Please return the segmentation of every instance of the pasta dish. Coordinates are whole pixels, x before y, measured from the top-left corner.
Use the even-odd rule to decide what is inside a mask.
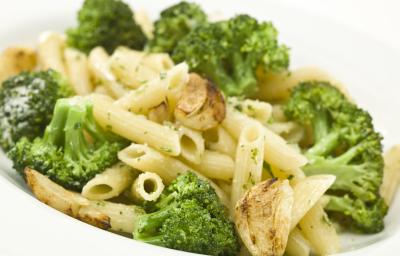
[[[259,21],[247,14],[221,19],[207,15],[198,4],[182,1],[163,10],[157,20],[151,21],[144,11],[133,11],[129,5],[120,0],[85,0],[77,15],[77,24],[64,32],[44,31],[39,37],[37,46],[9,46],[0,56],[0,145],[37,199],[65,214],[99,228],[146,243],[178,250],[208,255],[301,256],[334,254],[341,251],[340,234],[345,231],[366,234],[380,233],[384,228],[384,221],[400,180],[400,146],[395,146],[384,152],[381,134],[375,129],[371,115],[354,101],[345,86],[324,71],[314,67],[290,69],[290,48],[279,41],[277,30],[271,22]]]

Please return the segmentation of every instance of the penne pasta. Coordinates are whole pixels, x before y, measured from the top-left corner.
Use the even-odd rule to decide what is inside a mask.
[[[98,174],[85,185],[82,190],[82,195],[87,198],[93,200],[104,200],[109,199],[115,197],[119,195],[132,184],[135,175],[135,171],[130,167],[123,164],[119,163],[107,169],[103,173]]]
[[[285,252],[288,256],[309,256],[311,252],[310,244],[309,243],[304,237],[297,227],[291,231],[291,232],[289,236],[287,246]]]
[[[66,48],[64,53],[64,57],[66,66],[66,70],[70,83],[74,90],[77,95],[87,95],[93,91],[93,87],[91,83],[87,56],[83,53],[75,49],[71,48]]]
[[[170,70],[164,73],[160,73],[156,75],[150,81],[145,83],[136,89],[128,93],[116,101],[115,104],[120,107],[135,113],[147,113],[150,109],[159,105],[165,101],[168,94],[168,91],[171,86],[175,86],[175,76],[180,75],[181,70],[181,66],[175,66]]]
[[[236,152],[236,142],[228,132],[220,125],[216,127],[205,131],[204,130],[203,135],[205,142],[206,148],[225,154],[229,155],[230,157],[235,158]]]
[[[292,210],[292,216],[291,229],[294,229],[297,224],[303,217],[318,201],[322,196],[329,188],[335,180],[335,176],[331,175],[316,175],[305,178],[299,181],[293,185],[294,198],[294,202]]]
[[[150,172],[146,172],[141,174],[136,178],[136,179],[132,185],[131,190],[131,194],[134,199],[139,202],[146,201],[156,201],[160,196],[163,191],[164,187],[164,185],[161,178],[157,174]]]
[[[227,155],[214,151],[206,150],[203,155],[201,159],[200,163],[196,164],[187,162],[187,164],[200,172],[207,177],[213,179],[223,180],[228,181],[232,181],[233,176],[235,167],[235,164],[231,157]]]
[[[146,145],[136,144],[133,143],[128,147],[122,150],[118,153],[118,157],[121,161],[130,166],[136,169],[140,170],[144,172],[151,172],[155,173],[161,177],[163,181],[167,184],[171,183],[176,177],[188,171],[190,171],[194,173],[204,180],[208,181],[215,191],[220,198],[222,203],[227,206],[229,205],[229,201],[222,189],[217,186],[214,182],[202,175],[197,171],[192,169],[177,159],[169,156],[164,155]]]
[[[340,82],[336,80],[330,75],[325,71],[319,68],[315,67],[304,67],[297,69],[290,72],[276,73],[269,73],[265,74],[259,70],[257,71],[258,77],[258,82],[259,90],[256,96],[259,99],[269,101],[281,101],[286,99],[289,97],[291,88],[304,81],[315,80],[328,81],[334,85],[345,95],[350,99],[349,94],[346,88]]]
[[[237,148],[235,163],[236,163],[233,176],[231,198],[231,210],[233,211],[237,203],[244,193],[251,187],[261,181],[263,164],[264,146],[264,130],[260,124],[256,122],[253,122],[246,125],[241,132]]]
[[[200,132],[188,128],[182,125],[179,129],[180,135],[181,155],[188,163],[192,163],[193,165],[197,165],[204,161],[205,153],[205,143],[203,138]]]
[[[189,68],[187,64],[183,62],[177,65],[169,72],[168,73],[167,79],[168,87],[167,99],[169,107],[169,108],[172,114],[175,109],[176,105],[182,94],[184,89],[188,83],[189,81]]]
[[[153,37],[154,26],[153,23],[149,17],[148,13],[143,9],[138,9],[140,10],[135,10],[135,13],[134,18],[136,23],[139,24],[142,29],[142,30],[148,39],[152,39]]]
[[[240,111],[250,117],[262,123],[262,124],[266,124],[270,118],[272,114],[272,105],[266,102],[259,101],[257,100],[253,100],[249,99],[241,100],[235,97],[231,97],[229,98],[228,99],[228,103],[234,108]]]
[[[109,56],[105,50],[101,47],[95,47],[90,53],[88,59],[89,69],[91,73],[97,84],[102,85],[107,89],[110,95],[114,98],[119,98],[125,94],[126,90],[123,85],[119,83],[114,75],[111,71],[109,63]]]
[[[336,253],[340,251],[340,243],[339,238],[334,227],[330,221],[321,204],[318,203],[312,207],[302,219],[299,223],[302,233],[306,239],[310,242],[312,246],[315,250],[317,254],[322,255],[327,255]]]
[[[147,144],[158,149],[166,154],[176,156],[181,154],[180,137],[178,132],[166,126],[163,126],[157,123],[150,121],[143,117],[141,117],[112,104],[112,100],[107,97],[102,95],[93,95],[91,98],[93,102],[93,113],[96,120],[100,125],[125,138],[138,143]]]
[[[264,153],[264,160],[273,165],[283,170],[290,170],[298,168],[305,165],[308,161],[307,158],[289,146],[283,138],[264,127],[265,138]],[[225,129],[233,136],[237,139],[245,125],[256,122],[258,122],[253,119],[248,117],[242,113],[239,112],[228,106],[226,117],[222,124]]]
[[[67,76],[66,68],[65,66],[64,59],[65,37],[61,34],[54,32],[46,31],[48,32],[44,32],[40,35],[38,47],[38,56],[40,68],[43,70],[52,69],[60,73],[65,76]]]
[[[396,145],[389,149],[384,155],[384,163],[385,163],[383,175],[383,182],[380,188],[380,195],[385,199],[386,204],[390,206],[399,185],[400,179],[400,145]]]

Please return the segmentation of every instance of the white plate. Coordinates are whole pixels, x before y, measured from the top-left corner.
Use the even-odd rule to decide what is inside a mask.
[[[400,106],[398,99],[400,80],[399,72],[400,56],[394,51],[364,35],[320,17],[315,17],[296,9],[259,1],[243,1],[239,2],[203,0],[201,5],[209,12],[221,11],[227,17],[237,13],[247,13],[264,20],[272,20],[281,33],[281,40],[292,48],[291,58],[293,67],[312,65],[320,67],[330,72],[349,87],[351,93],[359,104],[370,111],[378,129],[385,135],[385,147],[400,142],[400,124],[397,120],[397,110]],[[2,204],[0,208],[0,255],[84,255],[190,255],[185,253],[148,245],[95,228],[64,215],[44,205],[33,198],[23,183],[22,179],[11,170],[9,162],[2,155],[0,167],[0,199]],[[24,0],[12,0],[3,5],[0,11],[0,48],[13,44],[34,42],[42,30],[62,30],[74,23],[75,11],[80,7],[80,1]],[[343,236],[343,243],[347,252],[340,254],[349,256],[364,255],[395,255],[400,246],[400,219],[396,216],[400,211],[400,199],[398,196],[386,219],[386,230],[378,235],[363,236],[349,235]],[[154,19],[160,10],[174,2],[170,1],[154,0],[150,1],[131,1],[134,8],[146,8]]]

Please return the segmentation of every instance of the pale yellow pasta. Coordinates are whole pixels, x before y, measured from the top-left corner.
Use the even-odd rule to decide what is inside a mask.
[[[134,168],[140,170],[144,172],[153,172],[159,175],[163,180],[167,184],[168,184],[181,174],[183,174],[188,171],[190,171],[194,173],[204,180],[208,181],[215,191],[221,200],[221,202],[227,206],[229,205],[229,201],[226,195],[221,188],[218,187],[214,182],[202,175],[197,171],[189,167],[177,159],[163,154],[154,149],[153,149],[146,145],[137,144],[133,143],[128,147],[122,150],[118,153],[118,157],[121,161]]]
[[[183,62],[177,65],[169,72],[167,77],[168,81],[168,86],[169,84],[167,98],[170,111],[173,112],[178,101],[181,96],[182,93],[189,80],[189,68],[187,64]]]
[[[215,180],[216,184],[221,188],[228,197],[230,197],[231,192],[232,188],[231,189],[231,184],[232,183],[221,180]]]
[[[234,173],[232,182],[231,201],[231,210],[234,211],[236,204],[245,192],[252,186],[260,182],[262,177],[263,160],[264,150],[264,138],[265,134],[262,125],[256,122],[250,122],[244,126],[241,132],[238,143],[237,148]]]
[[[228,103],[234,108],[238,109],[243,113],[250,117],[255,119],[263,124],[265,124],[270,118],[272,114],[272,107],[269,103],[256,100],[246,99],[245,100],[239,99],[235,97],[231,97],[229,98],[228,99]]]
[[[236,144],[237,144],[234,138],[220,125],[217,126],[217,127],[207,130],[203,132],[203,136],[205,140],[205,144],[207,148],[216,151],[226,154],[232,157],[233,158],[235,158],[236,152]]]
[[[146,83],[158,77],[160,73],[165,72],[172,68],[174,65],[168,54],[160,53],[147,53],[134,50],[124,47],[118,47],[111,56],[110,61],[110,67],[112,71],[121,83],[132,88],[137,88]]]
[[[146,173],[141,173],[136,179],[132,185],[131,188],[131,194],[134,199],[139,202],[146,201],[156,201],[159,197],[163,191],[164,187],[164,185],[161,178],[156,173],[150,172],[144,172]]]
[[[152,69],[158,73],[165,71],[167,71],[174,67],[174,63],[171,58],[167,53],[150,53],[152,54],[147,53],[143,59],[142,61],[143,65]]]
[[[308,177],[297,182],[292,186],[294,194],[294,202],[292,210],[291,229],[293,229],[303,217],[318,201],[322,196],[329,188],[335,180],[335,176],[331,175],[316,175]]]
[[[90,79],[90,75],[87,56],[83,53],[73,48],[66,48],[64,54],[66,69],[68,75],[69,81],[74,90],[77,95],[87,95],[93,91],[93,87]]]
[[[331,84],[335,86],[350,99],[349,93],[345,87],[340,82],[335,79],[325,71],[319,68],[315,67],[303,67],[289,72],[277,73],[269,73],[265,74],[258,69],[258,86],[259,90],[256,96],[256,98],[263,100],[270,101],[279,101],[284,100],[288,98],[290,94],[290,89],[294,87],[303,81],[317,80],[330,82]]]
[[[93,103],[93,113],[96,120],[103,127],[125,138],[138,143],[147,144],[161,151],[166,154],[176,156],[181,153],[180,138],[178,131],[174,130],[169,127],[161,125],[155,122],[147,120],[145,117],[137,115],[113,105],[111,99],[103,95],[92,95],[91,99]]]
[[[182,66],[176,66],[166,72],[158,73],[150,81],[145,83],[137,89],[130,92],[125,95],[119,99],[115,103],[116,105],[135,113],[147,113],[150,109],[159,105],[166,100],[166,98],[169,93],[169,88],[175,86],[176,79],[180,80],[182,75]]]
[[[93,200],[104,200],[109,199],[115,197],[119,195],[132,184],[135,175],[135,171],[130,167],[123,164],[119,163],[105,170],[105,171],[97,175],[93,178],[83,187],[82,191],[82,195],[87,198]]]
[[[109,63],[109,56],[105,50],[101,47],[95,47],[90,53],[88,59],[89,69],[91,73],[97,84],[105,86],[110,94],[113,98],[119,98],[125,94],[126,90],[123,85],[117,82],[115,75],[111,71]]]
[[[307,158],[297,151],[288,145],[286,141],[283,138],[269,130],[268,128],[264,127],[265,138],[264,155],[264,160],[280,169],[285,170],[289,170],[296,169],[303,166],[307,163]],[[233,137],[238,138],[244,126],[250,123],[259,122],[237,111],[230,107],[227,107],[227,112],[226,117],[222,123],[223,126]]]
[[[142,30],[148,39],[152,39],[153,37],[154,26],[148,14],[145,10],[141,9],[137,10],[135,10],[135,12],[134,17],[136,22],[142,29]]]
[[[400,145],[394,146],[388,151],[384,154],[384,164],[385,162],[383,177],[383,182],[380,189],[380,193],[383,198],[388,205],[391,205],[391,203],[399,185],[400,179]]]
[[[168,85],[165,80],[163,81],[158,77],[141,86],[136,89],[129,92],[113,103],[117,106],[130,111],[134,113],[142,114],[146,114],[150,109],[157,106],[163,102],[166,98],[167,93],[168,89]]]
[[[46,31],[41,34],[39,38],[38,51],[38,56],[40,68],[43,70],[52,69],[60,73],[65,76],[67,76],[64,60],[65,36],[61,34],[54,32]]]
[[[94,90],[94,93],[99,94],[106,95],[110,97],[112,97],[114,96],[110,95],[109,91],[107,89],[104,85],[98,85],[100,86],[96,86]]]
[[[205,150],[200,163],[196,164],[187,162],[187,164],[200,172],[204,175],[209,178],[223,180],[228,181],[232,181],[235,165],[233,159],[229,156],[216,151]]]
[[[310,245],[309,243],[304,237],[300,231],[296,228],[291,231],[291,232],[289,236],[287,246],[285,252],[288,256],[309,256],[311,251]]]
[[[198,131],[193,130],[184,126],[180,126],[179,128],[181,149],[181,154],[182,158],[183,158],[190,163],[195,164],[199,164],[203,161],[205,150],[205,143],[201,133]]]
[[[340,251],[340,242],[336,230],[330,221],[321,204],[318,202],[314,207],[310,209],[300,222],[299,225],[304,236],[311,244],[314,249],[318,255],[327,255],[336,253]]]

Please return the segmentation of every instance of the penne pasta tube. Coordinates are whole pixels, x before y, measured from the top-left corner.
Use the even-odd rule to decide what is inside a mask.
[[[261,124],[253,122],[246,125],[241,132],[238,143],[235,162],[235,166],[232,183],[231,202],[231,210],[233,211],[237,203],[244,193],[251,187],[261,181],[263,164],[264,146],[264,130]]]
[[[203,155],[199,164],[196,164],[187,162],[187,164],[200,172],[207,177],[213,179],[223,180],[228,181],[232,181],[233,176],[235,167],[235,164],[231,157],[227,155],[214,151],[206,150]]]
[[[119,98],[126,93],[124,86],[118,83],[116,78],[111,71],[109,63],[109,56],[105,50],[101,47],[95,47],[90,53],[88,59],[89,69],[92,75],[95,79],[97,83],[106,87],[110,95],[114,98]]]
[[[294,194],[294,202],[292,210],[291,229],[294,229],[297,224],[303,217],[318,201],[329,188],[335,180],[335,176],[331,175],[314,175],[301,180],[292,186]]]
[[[136,23],[139,24],[142,29],[142,30],[148,39],[152,39],[153,37],[154,25],[150,18],[148,14],[145,10],[141,9],[137,10],[135,10],[135,13],[134,18]]]
[[[91,83],[87,56],[83,53],[75,49],[71,48],[66,48],[64,54],[66,69],[70,83],[77,95],[87,95],[93,91],[93,87]]]
[[[189,81],[189,69],[188,65],[184,62],[177,65],[169,72],[167,77],[168,81],[168,88],[167,99],[170,110],[172,114],[177,104],[177,103],[181,96],[184,88],[185,88]]]
[[[181,135],[180,139],[181,151],[181,156],[188,162],[194,165],[198,165],[202,162],[204,162],[205,152],[205,143],[203,138],[200,132],[188,128],[184,126],[180,126],[179,131]]]
[[[38,56],[40,67],[43,70],[52,69],[60,73],[65,76],[67,76],[66,68],[65,66],[64,59],[65,37],[61,34],[54,32],[46,31],[41,34],[39,38],[38,51]]]
[[[182,66],[176,66],[166,72],[158,73],[150,81],[145,83],[136,89],[128,93],[115,102],[117,106],[135,113],[147,113],[150,109],[159,105],[166,100],[166,98],[169,93],[168,91],[171,86],[176,86],[176,82],[180,83],[182,73]],[[176,78],[180,81],[175,81]]]
[[[269,120],[272,114],[272,105],[266,102],[259,101],[257,100],[253,100],[249,99],[241,100],[235,97],[230,97],[229,99],[228,97],[228,102],[233,108],[237,109],[246,115],[264,124]]]
[[[131,190],[131,194],[134,199],[139,202],[146,201],[156,201],[160,196],[163,191],[164,187],[164,185],[161,178],[157,174],[150,172],[146,172],[141,174],[136,178],[136,179],[132,185]]]
[[[138,143],[147,144],[158,149],[166,154],[176,156],[181,154],[180,137],[178,132],[170,128],[148,120],[143,117],[141,117],[112,104],[112,102],[108,97],[101,95],[92,95],[93,106],[93,113],[96,120],[100,125],[127,139]]]
[[[383,177],[383,182],[380,189],[380,194],[384,199],[387,205],[391,206],[391,203],[399,185],[400,179],[400,145],[397,145],[388,150],[384,155],[384,164],[385,162]]]
[[[308,161],[306,157],[305,157],[287,144],[283,138],[264,127],[265,137],[264,156],[264,160],[282,170],[290,170],[298,168],[305,165]],[[230,134],[236,138],[238,138],[242,130],[246,124],[257,122],[253,119],[248,117],[242,113],[239,112],[230,107],[227,107],[227,112],[226,117],[222,123],[223,126]]]
[[[119,163],[107,169],[103,173],[98,174],[85,185],[82,190],[82,195],[87,198],[93,200],[104,200],[109,199],[115,197],[119,195],[132,184],[135,175],[135,171],[130,167],[124,164]]]
[[[236,152],[236,142],[228,132],[220,125],[216,127],[203,132],[203,136],[205,140],[205,143],[206,147],[212,150],[229,155],[230,157],[235,158]]]
[[[198,171],[194,170],[175,158],[164,155],[146,145],[136,144],[134,143],[129,146],[118,153],[118,157],[121,161],[130,166],[136,169],[140,170],[144,172],[151,172],[155,173],[161,177],[163,181],[167,184],[171,183],[176,177],[188,171],[190,171],[194,173],[204,180],[210,183],[221,200],[222,203],[227,206],[229,205],[229,201],[225,193],[212,181],[199,173]]]
[[[289,236],[287,246],[285,252],[288,256],[309,256],[311,252],[310,244],[309,243],[304,237],[297,227],[291,231],[291,232]]]
[[[302,233],[304,236],[311,244],[316,253],[320,255],[327,255],[336,253],[340,251],[340,243],[339,238],[334,227],[330,221],[321,204],[318,201],[307,213],[302,219],[299,223]]]

